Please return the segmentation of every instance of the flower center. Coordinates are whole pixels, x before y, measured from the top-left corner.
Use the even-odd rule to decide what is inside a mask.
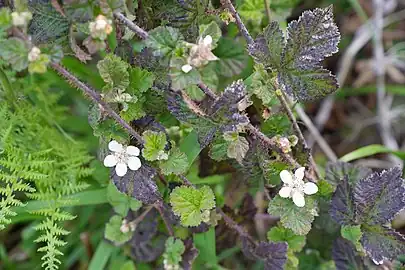
[[[128,154],[124,151],[120,151],[122,152],[115,152],[114,154],[118,161],[118,163],[127,163],[128,161]]]

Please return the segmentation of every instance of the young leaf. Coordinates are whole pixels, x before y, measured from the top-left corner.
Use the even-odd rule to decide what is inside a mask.
[[[321,68],[320,62],[338,51],[338,44],[340,40],[340,35],[337,27],[333,21],[333,16],[332,5],[324,9],[316,9],[312,11],[306,11],[300,16],[299,20],[290,22],[288,26],[288,36],[286,45],[281,58],[282,66],[278,78],[283,85],[288,94],[292,95],[299,100],[307,100],[326,95],[334,91],[339,87],[336,78],[328,71]]]
[[[361,222],[373,225],[378,224],[382,225],[390,222],[399,211],[405,208],[405,187],[404,180],[401,178],[402,172],[399,168],[395,167],[387,171],[383,171],[382,173],[375,173],[366,178],[363,179],[358,182],[354,190],[354,198],[356,205],[356,212]]]
[[[179,265],[182,260],[182,254],[184,253],[185,249],[184,243],[179,239],[175,239],[174,237],[170,237],[166,240],[165,247],[165,253],[163,254],[164,262],[165,267],[170,266],[175,267]]]
[[[263,104],[269,108],[278,103],[278,100],[275,94],[275,89],[271,81],[272,80],[269,75],[265,70],[263,66],[256,65],[256,70],[250,77],[245,80],[247,86],[247,90],[250,95],[254,95],[261,100]]]
[[[329,212],[333,219],[338,223],[342,225],[351,225],[356,223],[355,209],[354,200],[353,190],[349,182],[349,177],[345,176],[338,186],[332,197],[331,206]]]
[[[333,245],[332,252],[332,256],[336,266],[336,270],[365,270],[367,269],[363,262],[363,259],[359,256],[354,247],[350,242],[342,238],[338,238]]]
[[[398,256],[405,253],[405,237],[399,233],[389,228],[377,226],[371,226],[363,230],[363,235],[360,241],[367,255],[372,259],[374,263],[378,264],[382,264],[384,260],[392,261]]]
[[[360,226],[361,225],[355,225],[353,226],[347,225],[341,227],[341,233],[342,237],[348,240],[355,246],[357,250],[361,250],[360,240],[362,236],[362,232]]]
[[[152,73],[139,67],[134,67],[129,70],[129,75],[130,83],[127,92],[132,95],[138,96],[145,92],[150,88],[151,88],[155,79],[155,75]]]
[[[250,54],[255,60],[257,63],[261,63],[267,68],[269,68],[275,71],[280,69],[281,59],[282,52],[285,45],[285,42],[283,33],[280,29],[279,23],[276,21],[272,21],[264,30],[262,34],[259,34],[253,44],[249,45],[248,50]]]
[[[150,31],[149,30],[149,35],[145,42],[148,48],[152,49],[154,56],[161,56],[163,57],[171,55],[175,49],[184,39],[179,30],[171,27],[160,26]]]
[[[227,155],[229,158],[233,158],[237,160],[240,163],[242,163],[243,159],[245,158],[246,154],[249,149],[249,144],[245,137],[238,136],[236,140],[232,141],[229,145],[227,151]]]
[[[250,259],[255,260],[262,260],[264,263],[264,270],[283,270],[287,259],[287,252],[288,246],[286,242],[279,243],[275,243],[261,242],[257,245],[253,243],[246,237],[241,237],[242,245],[242,250],[245,255]]]
[[[98,62],[97,67],[102,78],[107,85],[107,86],[102,89],[105,91],[109,91],[114,89],[119,92],[123,92],[129,85],[129,74],[127,70],[129,65],[119,57],[113,54],[109,54],[102,60]]]
[[[162,173],[166,175],[173,174],[181,174],[186,172],[189,166],[187,155],[180,150],[178,147],[171,149],[168,159],[161,162],[159,166],[162,171]]]
[[[275,216],[279,216],[282,225],[287,228],[291,229],[295,234],[300,235],[306,235],[310,231],[313,220],[316,213],[314,200],[313,202],[309,197],[304,207],[299,207],[294,204],[291,200],[284,199],[277,195],[275,198],[270,201],[268,209],[268,213]]]
[[[130,229],[128,232],[122,232],[121,229],[123,218],[117,215],[113,215],[110,219],[105,228],[105,235],[104,233],[105,238],[119,245],[124,243],[130,240],[132,236],[133,232],[132,233]]]
[[[139,99],[135,102],[131,102],[127,103],[128,107],[127,110],[122,110],[120,111],[120,115],[125,121],[130,122],[134,120],[137,120],[145,116],[146,114],[144,110],[143,102],[144,98],[142,96],[142,99]]]
[[[371,174],[372,170],[367,168],[353,165],[349,163],[339,161],[337,162],[328,162],[325,171],[325,179],[331,184],[335,187],[343,180],[345,176],[348,177],[348,181],[350,185],[356,184],[359,180],[364,178]]]
[[[191,227],[198,226],[202,221],[202,212],[206,210],[210,210],[215,207],[215,197],[213,192],[208,186],[204,186],[199,189],[196,189],[192,187],[185,186],[181,186],[174,189],[170,195],[170,202],[172,206],[174,213],[178,216],[180,216],[180,219],[183,226]]]
[[[28,67],[28,49],[24,41],[20,39],[16,38],[8,38],[10,39],[0,41],[0,57],[4,59],[7,63],[11,64],[12,68],[16,71],[21,71]]]
[[[303,248],[305,244],[306,240],[306,236],[298,235],[294,234],[292,230],[279,226],[277,227],[273,227],[267,234],[267,239],[272,242],[287,242],[288,244],[288,249],[296,252],[300,252]]]
[[[142,150],[142,154],[145,159],[149,161],[153,161],[158,160],[167,159],[167,154],[165,153],[166,139],[166,134],[163,132],[156,132],[149,130],[148,130],[144,132],[142,136],[145,142],[144,147]]]
[[[200,25],[199,30],[200,37],[203,38],[209,35],[212,37],[212,49],[215,49],[219,40],[221,38],[222,34],[221,30],[218,25],[215,21],[213,21],[208,24],[206,24]]]

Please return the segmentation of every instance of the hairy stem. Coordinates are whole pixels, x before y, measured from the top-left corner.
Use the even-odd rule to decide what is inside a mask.
[[[141,39],[145,39],[148,38],[148,32],[147,32],[143,29],[134,23],[122,14],[123,13],[118,12],[114,12],[114,17],[124,24],[131,30],[138,35]]]
[[[226,225],[235,231],[242,237],[246,237],[253,243],[255,243],[254,239],[239,225],[231,218],[227,215],[224,213],[222,209],[218,207],[219,208],[216,208],[218,213],[221,215],[224,220]]]
[[[144,141],[141,135],[139,134],[124,120],[106,103],[102,99],[100,95],[97,91],[93,89],[81,81],[62,66],[56,63],[50,63],[51,67],[56,71],[63,77],[72,85],[77,88],[81,90],[88,96],[89,96],[92,101],[97,104],[111,117],[119,124],[131,134],[139,143],[144,144]]]
[[[255,43],[252,37],[244,24],[241,19],[238,13],[232,3],[231,0],[221,0],[222,5],[226,8],[228,8],[230,12],[235,19],[235,21],[241,33],[244,37],[248,45]]]
[[[203,83],[198,83],[198,87],[208,96],[214,100],[217,100],[218,97],[217,96],[208,86]]]

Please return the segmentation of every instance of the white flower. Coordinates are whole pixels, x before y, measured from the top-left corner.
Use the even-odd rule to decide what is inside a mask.
[[[104,162],[104,166],[109,167],[115,167],[116,174],[121,177],[127,173],[127,168],[134,170],[138,170],[141,166],[141,160],[136,156],[139,156],[140,152],[139,148],[132,146],[127,146],[125,147],[121,144],[114,140],[108,144],[109,150],[113,153],[105,157]]]
[[[31,50],[28,55],[28,58],[29,62],[33,62],[39,59],[41,52],[41,50],[37,47],[34,46]]]
[[[123,219],[122,224],[120,228],[120,231],[123,233],[128,233],[130,230],[131,232],[135,231],[136,227],[134,223],[130,222],[129,222],[125,219]]]
[[[285,170],[280,172],[280,177],[284,184],[284,185],[279,192],[279,195],[284,198],[292,198],[294,203],[299,207],[304,207],[305,203],[304,194],[309,195],[315,194],[318,190],[317,184],[310,182],[304,183],[303,179],[305,171],[305,167],[301,167],[296,170],[293,176],[289,171]]]
[[[111,25],[112,21],[108,19],[104,16],[102,15],[98,15],[95,20],[96,21],[90,22],[89,27],[90,33],[92,37],[96,39],[105,40],[110,33],[111,33],[113,29]]]
[[[32,18],[32,14],[29,12],[12,12],[11,14],[12,18],[12,22],[14,26],[18,27],[20,26],[24,26],[28,24],[28,23]]]
[[[183,68],[181,68],[184,73],[188,73],[192,70],[192,66],[188,64],[186,64],[181,67]]]
[[[207,64],[210,61],[214,61],[219,59],[211,52],[212,48],[212,44],[213,40],[211,36],[209,35],[208,35],[203,38],[201,36],[198,41],[198,44],[192,44],[190,51],[190,55],[188,59],[187,60],[188,64],[195,67],[199,67]]]

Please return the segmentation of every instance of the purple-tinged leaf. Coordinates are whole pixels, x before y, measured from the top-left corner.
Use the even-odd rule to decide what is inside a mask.
[[[325,171],[325,178],[329,183],[335,187],[340,184],[346,175],[348,177],[348,181],[350,185],[354,185],[356,183],[361,179],[366,177],[372,173],[372,170],[364,167],[356,166],[352,164],[344,162],[339,161],[337,162],[328,162]]]
[[[136,228],[134,232],[133,237],[131,240],[132,245],[133,244],[138,244],[150,241],[156,234],[157,233],[158,225],[158,213],[156,209],[152,209],[143,219],[140,223],[136,225]],[[136,213],[138,214],[131,214],[130,217],[131,219],[126,218],[128,219],[126,220],[132,220],[139,216],[146,209],[142,208],[141,210]]]
[[[246,95],[247,94],[246,87],[242,80],[237,80],[230,85],[226,87],[224,91],[220,97],[216,100],[212,107],[210,114],[212,115],[216,113],[221,110],[226,112],[233,111],[236,107],[237,109],[237,105]]]
[[[355,208],[353,190],[349,183],[349,179],[348,176],[344,176],[343,180],[341,181],[337,188],[332,197],[331,206],[329,212],[332,217],[335,221],[341,225],[349,225],[356,224]]]
[[[145,262],[145,263],[154,261],[155,260],[160,256],[162,255],[165,249],[165,244],[167,237],[163,235],[159,235],[152,239],[153,240],[147,242],[137,243],[132,241],[130,242],[131,246],[131,254],[135,259],[138,262]]]
[[[111,170],[111,177],[115,185],[120,192],[127,194],[146,204],[152,204],[157,201],[162,199],[157,186],[153,179],[156,174],[156,170],[145,163],[143,163],[139,170],[134,171],[128,169],[128,172],[122,177],[117,176],[114,169]]]
[[[365,270],[367,269],[363,262],[362,258],[358,255],[353,245],[348,241],[342,238],[338,238],[333,244],[332,253],[332,257],[335,263],[336,270]]]
[[[264,261],[264,270],[279,270],[277,269],[283,270],[285,264],[287,260],[287,254],[288,244],[285,242],[274,243],[266,242],[261,242],[258,244],[253,243],[246,237],[241,237],[242,245],[242,250],[244,254],[248,259],[254,260],[258,259]]]
[[[182,255],[182,260],[180,264],[183,270],[190,270],[192,269],[192,265],[197,256],[198,256],[199,252],[194,245],[192,240],[191,239],[187,239],[184,241],[185,247],[185,251]]]
[[[405,237],[392,229],[384,227],[376,226],[371,227],[366,227],[363,231],[363,235],[360,241],[362,245],[368,256],[372,259],[374,263],[378,264],[382,264],[384,260],[392,261],[398,256],[405,253]]]
[[[316,9],[312,11],[306,11],[300,16],[299,20],[290,22],[288,26],[288,34],[287,43],[283,51],[281,59],[282,63],[282,67],[279,73],[278,80],[288,94],[292,95],[300,101],[313,99],[324,96],[333,92],[338,88],[338,84],[337,80],[328,70],[322,69],[320,62],[338,51],[338,44],[340,40],[340,34],[333,20],[333,16],[332,5],[324,9]]]
[[[279,69],[281,61],[281,57],[285,42],[283,34],[277,21],[272,21],[264,30],[255,40],[253,44],[249,45],[248,50],[250,55],[253,57],[256,62],[264,64],[265,68],[270,68],[274,70]]]
[[[361,222],[373,225],[383,225],[391,221],[399,211],[405,208],[405,189],[404,180],[401,178],[402,172],[399,168],[395,167],[387,171],[383,171],[382,173],[375,173],[359,181],[354,190],[354,196],[356,207],[356,214]]]

